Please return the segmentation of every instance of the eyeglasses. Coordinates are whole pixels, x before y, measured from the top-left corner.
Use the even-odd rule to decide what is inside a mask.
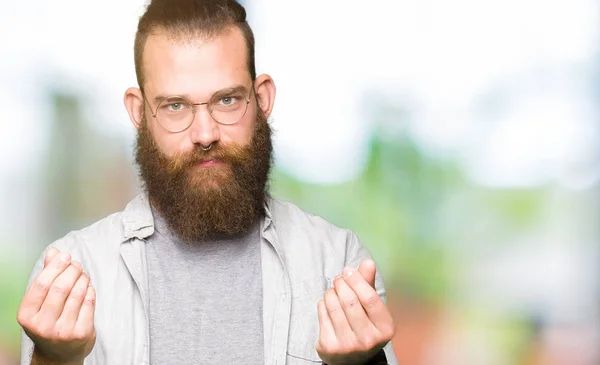
[[[159,125],[169,132],[176,133],[184,131],[190,127],[195,117],[196,110],[196,106],[206,105],[211,116],[217,123],[228,125],[234,124],[243,118],[247,110],[253,88],[253,86],[250,91],[250,95],[246,98],[243,92],[245,88],[241,87],[227,89],[221,90],[212,95],[208,102],[194,103],[182,96],[171,96],[158,99],[158,105],[152,115],[157,121]],[[148,102],[144,94],[144,98],[150,106]]]

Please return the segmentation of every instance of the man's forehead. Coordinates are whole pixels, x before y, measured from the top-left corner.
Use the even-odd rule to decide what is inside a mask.
[[[143,65],[146,77],[147,86],[162,89],[157,91],[163,93],[176,92],[180,89],[189,89],[189,84],[201,84],[213,90],[243,82],[240,78],[244,78],[248,76],[245,41],[240,32],[232,31],[225,31],[210,37],[173,34],[165,31],[156,31],[148,37],[143,54]]]

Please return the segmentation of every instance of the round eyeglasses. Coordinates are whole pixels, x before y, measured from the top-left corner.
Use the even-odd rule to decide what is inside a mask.
[[[194,103],[182,96],[171,96],[162,98],[158,98],[158,105],[152,115],[161,127],[170,132],[175,133],[181,132],[189,128],[194,121],[196,110],[196,106],[207,105],[208,110],[212,118],[218,123],[226,125],[230,125],[235,123],[242,119],[247,111],[250,100],[250,95],[247,99],[241,89],[237,88],[235,89],[228,89],[219,91],[212,95],[208,102]],[[250,91],[252,94],[253,87]]]

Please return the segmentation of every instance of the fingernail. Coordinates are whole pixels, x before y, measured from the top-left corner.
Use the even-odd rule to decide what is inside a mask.
[[[354,273],[355,269],[351,267],[345,267],[343,270],[343,272],[344,278],[348,278]]]
[[[52,247],[53,248],[49,248],[47,252],[47,256],[51,256],[50,255],[54,256],[57,252],[58,250],[56,248]]]
[[[71,258],[69,253],[65,252],[64,252],[62,253],[61,253],[60,257],[61,261],[65,262],[66,263],[70,261],[70,257]]]
[[[342,277],[342,274],[338,274],[338,275],[334,277],[334,281]]]
[[[78,261],[74,261],[72,264],[81,269],[82,268],[82,264]]]

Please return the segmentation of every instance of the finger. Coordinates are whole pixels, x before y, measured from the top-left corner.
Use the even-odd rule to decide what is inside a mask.
[[[334,288],[330,288],[325,292],[324,299],[327,311],[332,324],[337,339],[347,338],[350,333],[352,333],[352,330],[347,320],[344,312]]]
[[[56,254],[50,262],[40,273],[32,283],[31,287],[27,291],[21,304],[21,308],[25,316],[31,316],[39,312],[55,279],[69,266],[71,258],[67,252],[62,252]]]
[[[86,295],[83,302],[79,313],[75,327],[75,333],[92,333],[94,329],[94,316],[96,301],[96,292],[93,286],[88,286]]]
[[[59,321],[71,324],[71,328],[74,328],[82,306],[84,300],[87,293],[90,280],[88,275],[82,273],[70,293],[66,301],[62,312],[60,316]]]
[[[39,313],[46,320],[57,320],[63,310],[66,300],[75,284],[81,275],[82,274],[82,270],[80,266],[72,263],[68,268],[63,271],[54,281],[43,303]]]
[[[363,334],[373,330],[373,326],[360,301],[356,293],[348,285],[342,277],[340,277],[334,280],[334,285],[337,295],[345,314],[347,321],[354,332],[359,338]]]
[[[363,260],[359,266],[358,270],[369,284],[374,288],[375,288],[376,266],[373,260],[371,259],[365,259],[367,260]]]
[[[53,247],[52,247],[47,250],[44,262],[44,267],[46,267],[51,261],[60,251],[57,249]]]
[[[343,269],[344,280],[357,296],[370,320],[375,327],[380,330],[390,325],[393,321],[389,311],[375,290],[360,273],[360,272],[350,267],[347,267]]]
[[[335,331],[327,310],[324,300],[319,301],[317,306],[319,323],[320,327],[320,332],[319,341],[326,342],[330,341],[335,340]]]

